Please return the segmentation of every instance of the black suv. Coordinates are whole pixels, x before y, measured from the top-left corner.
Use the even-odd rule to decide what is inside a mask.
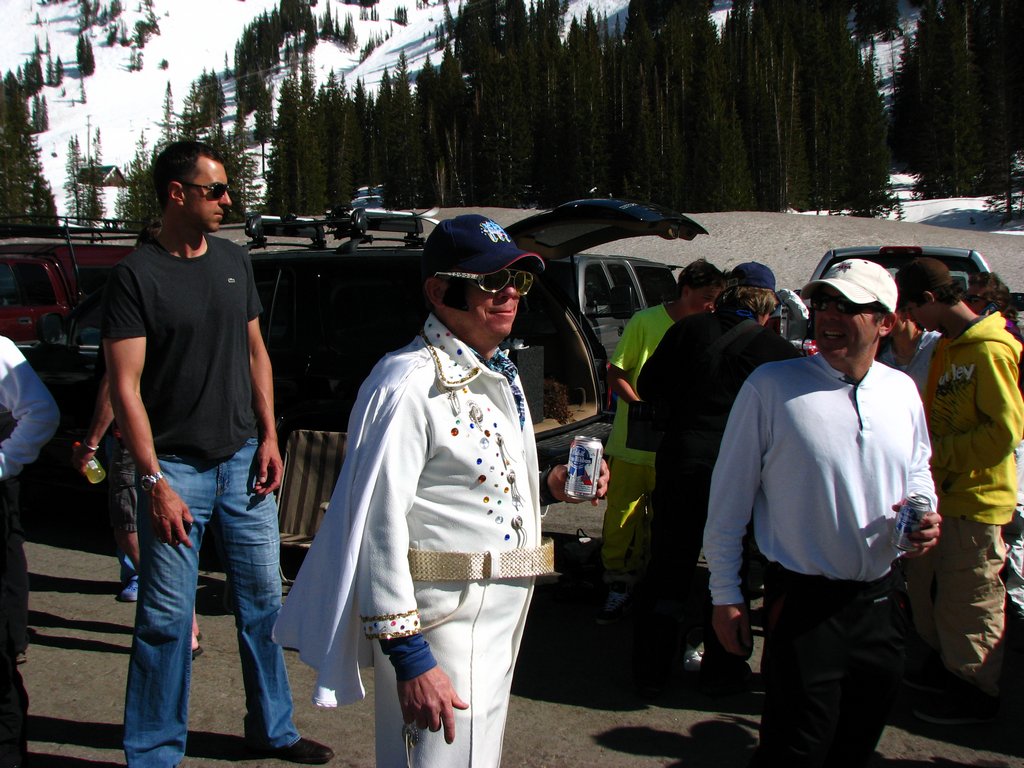
[[[280,437],[297,427],[344,431],[360,384],[383,354],[404,346],[415,336],[427,314],[419,268],[425,228],[435,222],[425,215],[355,208],[338,216],[320,219],[250,215],[245,226],[263,310],[261,325],[272,362]],[[606,436],[610,426],[603,411],[605,371],[597,364],[602,349],[591,325],[581,316],[577,300],[544,274],[522,302],[508,345],[519,368],[533,415],[541,463],[564,459],[573,434]],[[620,200],[596,199],[571,202],[506,228],[518,245],[550,259],[561,259],[614,240],[638,236],[691,239],[705,230],[687,217],[659,207]],[[68,348],[59,357],[62,371],[46,365],[39,372],[71,419],[65,419],[65,444],[84,432],[91,407],[89,372],[94,366],[100,309],[97,301],[82,307],[71,319]],[[79,360],[76,370],[69,369],[69,356]]]

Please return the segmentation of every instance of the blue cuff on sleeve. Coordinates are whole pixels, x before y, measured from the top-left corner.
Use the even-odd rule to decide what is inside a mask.
[[[423,635],[418,633],[406,637],[380,640],[381,649],[389,658],[396,672],[397,681],[408,681],[432,669],[437,665],[429,646]]]
[[[548,486],[548,479],[553,467],[549,467],[541,473],[539,483],[539,497],[538,501],[540,506],[546,506],[557,503],[558,501],[551,492]]]

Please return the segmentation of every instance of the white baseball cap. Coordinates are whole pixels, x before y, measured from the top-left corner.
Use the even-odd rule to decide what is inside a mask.
[[[877,263],[862,259],[850,259],[838,263],[829,268],[820,279],[809,282],[801,291],[801,296],[805,299],[812,297],[817,289],[825,284],[832,287],[849,300],[857,304],[879,303],[890,313],[896,309],[898,290],[894,279],[886,269]]]

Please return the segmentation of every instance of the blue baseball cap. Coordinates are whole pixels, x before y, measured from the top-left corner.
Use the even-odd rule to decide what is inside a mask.
[[[746,262],[736,266],[726,276],[728,286],[742,286],[766,289],[774,292],[776,288],[776,279],[771,269],[765,265],[757,262]]]
[[[520,249],[502,227],[489,218],[476,214],[467,214],[441,221],[426,240],[421,259],[421,276],[424,281],[439,272],[465,272],[473,274],[489,274],[514,265],[516,269],[538,274],[544,270],[544,261],[538,254]]]

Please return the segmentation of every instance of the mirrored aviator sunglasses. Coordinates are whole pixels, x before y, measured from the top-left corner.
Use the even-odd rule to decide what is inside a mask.
[[[492,273],[480,274],[457,272],[437,272],[434,276],[465,279],[475,283],[481,290],[493,294],[500,292],[511,283],[520,296],[525,296],[532,287],[534,280],[534,273],[518,270],[503,269]]]
[[[833,304],[837,312],[846,315],[856,315],[864,312],[879,311],[884,311],[878,303],[859,304],[839,296],[834,296],[819,294],[810,299],[810,308],[816,311],[826,311]]]
[[[204,190],[205,195],[208,200],[219,200],[227,193],[231,191],[229,185],[222,182],[218,182],[210,184],[201,184],[184,181],[179,182],[185,186]]]

